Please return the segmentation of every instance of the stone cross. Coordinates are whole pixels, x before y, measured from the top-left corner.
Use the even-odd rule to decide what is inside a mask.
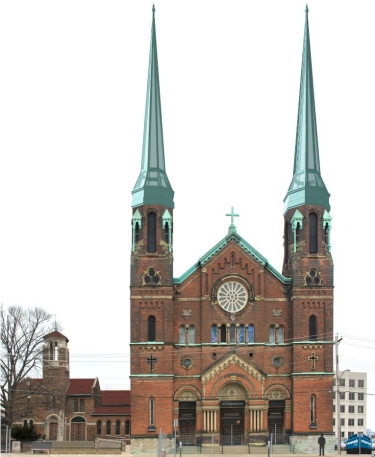
[[[234,217],[239,217],[239,214],[235,214],[234,211],[234,207],[231,207],[231,213],[226,213],[226,216],[230,216],[231,218],[231,224],[233,227],[234,223]]]

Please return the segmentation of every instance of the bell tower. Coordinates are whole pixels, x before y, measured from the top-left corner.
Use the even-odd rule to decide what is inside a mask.
[[[146,436],[151,439],[156,438],[155,416],[159,417],[163,430],[170,431],[173,423],[165,404],[161,399],[171,397],[172,358],[163,354],[171,354],[173,342],[173,226],[174,192],[167,176],[165,162],[158,63],[155,22],[155,8],[153,8],[144,129],[141,170],[132,192],[132,204],[131,285],[131,372],[132,411],[145,411],[147,418],[143,415],[135,415],[132,419],[132,442],[136,448],[137,437]]]
[[[48,399],[53,407],[52,409],[65,409],[65,403],[64,396],[68,387],[70,377],[68,339],[62,334],[56,330],[44,336],[43,355],[43,384],[46,390],[52,393]]]
[[[306,5],[302,64],[296,137],[293,177],[285,198],[284,227],[284,254],[283,275],[292,279],[290,294],[292,309],[293,361],[293,388],[294,396],[292,417],[299,418],[299,411],[311,410],[309,415],[303,415],[300,420],[294,422],[292,432],[300,434],[332,433],[332,396],[333,354],[333,264],[330,239],[331,222],[329,198],[329,194],[321,176],[315,106],[308,15],[308,9]]]

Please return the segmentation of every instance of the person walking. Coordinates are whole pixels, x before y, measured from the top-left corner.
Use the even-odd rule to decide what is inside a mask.
[[[325,455],[325,451],[324,450],[326,441],[322,433],[318,439],[319,449],[319,456],[323,456]]]

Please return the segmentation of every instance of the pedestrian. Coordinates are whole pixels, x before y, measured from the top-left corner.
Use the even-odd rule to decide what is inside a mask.
[[[322,433],[318,439],[319,449],[319,456],[323,456],[325,455],[324,450],[326,441],[323,435]]]

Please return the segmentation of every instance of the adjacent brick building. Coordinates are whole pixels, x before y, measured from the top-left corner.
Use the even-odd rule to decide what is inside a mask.
[[[102,390],[98,378],[80,379],[71,379],[69,358],[68,339],[57,330],[44,337],[43,358],[43,378],[27,378],[18,386],[15,404],[15,411],[17,418],[13,425],[33,424],[37,433],[47,440],[58,441],[85,441],[92,440],[97,437],[117,439],[122,438],[130,439],[131,420],[130,407],[130,390]]]
[[[278,444],[289,439],[297,452],[316,453],[318,436],[323,433],[327,440],[327,452],[333,452],[334,437],[332,429],[333,351],[333,265],[330,249],[331,222],[329,196],[320,171],[307,8],[306,9],[304,43],[294,166],[291,183],[285,198],[284,231],[284,261],[280,272],[236,231],[232,207],[230,229],[221,240],[213,240],[213,246],[180,278],[173,278],[173,227],[174,193],[166,172],[164,152],[154,11],[153,17],[141,172],[133,190],[132,216],[131,291],[131,371],[132,451],[137,453],[156,449],[156,441],[160,431],[172,437],[176,426],[179,440],[185,445],[212,441],[227,445],[238,445],[271,438]]]

